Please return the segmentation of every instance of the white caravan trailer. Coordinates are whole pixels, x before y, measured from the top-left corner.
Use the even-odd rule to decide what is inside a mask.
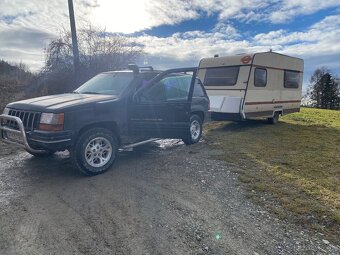
[[[213,120],[241,120],[255,118],[259,117],[266,118],[272,123],[276,123],[280,115],[296,112],[300,110],[301,97],[304,63],[302,59],[288,56],[272,52],[262,52],[264,53],[246,54],[232,56],[208,58],[204,58],[200,61],[198,75],[203,83],[209,97],[210,101],[211,116]]]

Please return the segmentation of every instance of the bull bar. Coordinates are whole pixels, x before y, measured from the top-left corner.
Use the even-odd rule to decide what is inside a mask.
[[[4,114],[0,115],[0,139],[4,142],[10,144],[15,144],[25,148],[28,151],[32,153],[42,153],[46,152],[44,150],[40,150],[34,149],[30,146],[27,140],[27,138],[24,126],[22,121],[19,117]],[[14,121],[17,125],[19,129],[19,130],[11,128],[10,128],[5,125],[6,121]],[[20,136],[20,140],[15,139],[8,137],[7,133],[13,133]]]

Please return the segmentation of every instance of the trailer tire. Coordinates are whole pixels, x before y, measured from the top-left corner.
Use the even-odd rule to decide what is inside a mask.
[[[81,173],[88,176],[92,176],[100,174],[105,172],[111,167],[115,160],[117,155],[118,148],[118,144],[117,139],[113,132],[105,128],[99,128],[95,127],[88,130],[81,134],[76,143],[72,152],[72,159],[73,163],[78,169]]]
[[[195,114],[190,117],[190,125],[188,134],[186,138],[182,139],[185,144],[188,145],[194,144],[198,142],[201,138],[202,134],[202,131],[203,127],[201,118],[197,115]]]
[[[279,120],[280,114],[279,112],[275,112],[273,117],[269,118],[268,117],[268,122],[271,124],[277,124]]]

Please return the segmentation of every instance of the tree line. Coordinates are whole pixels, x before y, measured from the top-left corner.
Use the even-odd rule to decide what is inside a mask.
[[[323,109],[327,109],[340,110],[340,78],[332,74],[328,68],[323,67],[315,70],[310,80],[310,85],[307,94],[312,101],[310,106]]]

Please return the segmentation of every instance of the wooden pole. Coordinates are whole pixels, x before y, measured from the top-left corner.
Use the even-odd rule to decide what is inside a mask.
[[[77,38],[75,21],[73,4],[73,0],[68,0],[69,13],[71,30],[72,40],[73,56],[74,70],[76,78],[76,79],[80,78],[78,77],[79,71],[79,54]]]

